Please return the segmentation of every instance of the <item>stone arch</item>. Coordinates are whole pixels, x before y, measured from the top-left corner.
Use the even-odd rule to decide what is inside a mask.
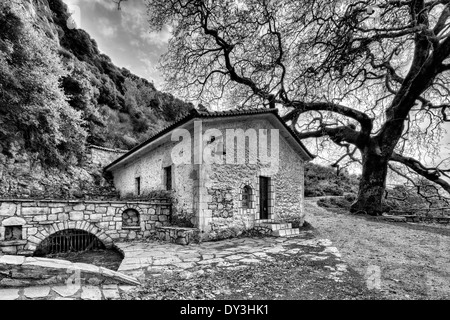
[[[87,221],[65,221],[59,222],[49,225],[37,227],[36,234],[28,236],[28,241],[25,247],[25,250],[32,251],[34,252],[44,240],[57,232],[69,229],[74,229],[83,230],[92,234],[98,238],[105,246],[107,248],[111,248],[113,245],[113,239],[101,229],[97,227],[93,224]]]
[[[144,215],[143,209],[138,206],[140,205],[133,204],[129,204],[131,205],[126,205],[119,209],[118,214],[118,215],[123,219],[125,213],[128,211],[136,212],[138,217],[138,221],[136,225],[131,227],[141,227],[142,221],[143,220],[142,218]],[[122,221],[122,227],[126,226],[123,224],[123,220]]]
[[[140,226],[140,216],[138,211],[134,209],[127,209],[123,211],[122,216],[122,227],[136,227]]]
[[[139,214],[141,217],[144,214],[143,209],[138,206],[140,205],[134,204],[129,204],[131,205],[126,205],[120,208],[118,212],[119,217],[120,216],[122,215],[124,211],[131,209],[132,209],[136,210]]]

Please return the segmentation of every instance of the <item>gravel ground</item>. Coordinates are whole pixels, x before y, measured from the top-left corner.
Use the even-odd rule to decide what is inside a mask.
[[[367,279],[366,283],[376,291],[378,287],[382,294],[389,299],[450,299],[450,228],[406,223],[390,223],[378,221],[368,218],[330,212],[318,206],[315,201],[305,201],[305,207],[307,214],[306,220],[313,226],[320,237],[329,238],[340,251],[344,261]]]

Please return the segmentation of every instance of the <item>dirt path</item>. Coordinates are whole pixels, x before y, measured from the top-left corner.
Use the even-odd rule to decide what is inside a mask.
[[[306,220],[314,226],[321,237],[330,239],[343,255],[343,259],[352,267],[363,275],[367,276],[369,286],[374,286],[377,276],[377,270],[380,270],[380,289],[391,299],[450,299],[450,237],[448,232],[435,232],[435,228],[417,227],[404,224],[386,223],[368,220],[364,218],[330,212],[320,207],[313,201],[306,201],[305,206],[307,214]]]

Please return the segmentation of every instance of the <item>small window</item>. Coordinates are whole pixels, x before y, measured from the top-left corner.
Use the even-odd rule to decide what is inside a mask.
[[[250,209],[251,207],[251,201],[252,191],[251,187],[247,186],[244,186],[242,190],[242,208],[245,209]]]
[[[133,209],[126,209],[122,214],[122,226],[125,227],[135,227],[139,226],[140,222],[139,215],[138,211],[137,211]]]
[[[172,166],[169,166],[164,168],[164,174],[165,184],[166,190],[172,190]]]
[[[136,194],[139,195],[141,194],[141,179],[142,178],[139,177],[135,178],[135,186]]]
[[[5,241],[20,240],[22,240],[22,226],[5,226]]]

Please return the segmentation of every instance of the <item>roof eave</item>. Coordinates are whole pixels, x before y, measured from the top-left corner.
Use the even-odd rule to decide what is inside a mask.
[[[138,151],[141,150],[153,142],[169,133],[176,128],[179,127],[196,118],[210,118],[233,117],[255,114],[273,114],[281,124],[290,134],[298,144],[306,157],[305,161],[311,161],[316,157],[308,151],[296,134],[282,119],[278,113],[278,109],[273,108],[271,109],[258,109],[238,112],[233,111],[225,112],[218,114],[200,111],[193,109],[189,113],[161,131],[146,141],[135,147],[115,160],[104,168],[105,171],[110,171],[126,159]]]

